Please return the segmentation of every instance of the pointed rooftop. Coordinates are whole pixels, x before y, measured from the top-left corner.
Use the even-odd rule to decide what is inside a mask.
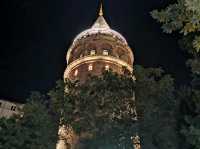
[[[108,24],[104,18],[103,16],[99,16],[93,25],[92,28],[105,29],[109,29],[110,28]]]
[[[106,21],[103,15],[104,15],[103,12],[103,8],[102,1],[100,4],[99,15],[96,21],[95,22],[92,26],[92,27],[83,31],[76,36],[71,46],[68,51],[67,56],[67,62],[68,62],[70,54],[73,49],[80,40],[88,37],[88,36],[100,34],[108,35],[114,37],[112,38],[116,38],[122,41],[124,43],[122,44],[128,45],[128,42],[127,44],[126,40],[121,34],[114,30],[110,28],[110,27]]]
[[[99,16],[93,25],[92,28],[98,28],[105,29],[109,29],[110,28],[108,24],[103,16],[103,8],[102,1],[100,5]]]

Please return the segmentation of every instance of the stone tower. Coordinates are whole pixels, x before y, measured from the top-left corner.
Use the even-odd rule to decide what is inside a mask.
[[[89,74],[92,75],[101,75],[104,70],[111,70],[120,74],[131,74],[133,70],[133,66],[134,58],[132,51],[128,45],[124,37],[119,33],[110,28],[110,27],[104,18],[103,13],[102,4],[101,6],[98,17],[92,27],[80,33],[74,40],[72,44],[67,53],[67,67],[64,74],[64,79],[68,78],[69,80],[79,79],[81,83],[87,79]]]
[[[89,28],[77,35],[72,44],[68,50],[66,58],[67,62],[67,67],[64,73],[64,79],[74,80],[78,80],[82,83],[87,80],[89,75],[94,75],[98,76],[102,74],[106,70],[111,70],[119,74],[130,75],[133,73],[133,69],[134,57],[133,53],[126,40],[121,34],[114,30],[110,28],[103,15],[103,9],[101,4],[99,15],[97,19],[93,25]],[[60,139],[57,145],[57,149],[73,149],[73,142],[77,140],[73,135],[73,130],[68,126],[60,126],[59,133]]]

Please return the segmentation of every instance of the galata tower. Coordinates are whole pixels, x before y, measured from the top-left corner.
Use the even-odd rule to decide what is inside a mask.
[[[97,19],[91,28],[87,29],[76,36],[72,44],[68,50],[66,58],[67,60],[67,67],[64,74],[64,79],[68,79],[72,80],[77,79],[83,82],[87,79],[89,74],[92,75],[101,75],[103,71],[107,70],[111,70],[114,72],[121,74],[131,74],[133,71],[133,67],[134,57],[131,49],[128,44],[126,40],[121,34],[114,30],[110,28],[103,15],[102,3],[101,5],[99,15]]]
[[[133,69],[134,57],[133,53],[126,40],[121,34],[111,28],[106,21],[104,17],[102,3],[101,4],[100,9],[98,15],[98,17],[94,24],[88,29],[87,29],[76,36],[68,50],[66,58],[67,62],[67,67],[64,73],[64,79],[74,80],[78,80],[82,83],[87,80],[88,76],[94,75],[98,76],[102,74],[106,70],[111,70],[121,75],[133,75]],[[63,126],[60,126],[59,133],[60,138],[57,145],[57,149],[73,149],[73,143],[76,142],[76,138],[74,138],[73,131],[69,126]],[[67,144],[65,143],[67,139]]]

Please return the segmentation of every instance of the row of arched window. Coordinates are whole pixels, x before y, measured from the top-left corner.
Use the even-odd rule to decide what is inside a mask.
[[[109,50],[103,50],[103,53],[102,54],[106,56],[110,55],[109,54],[109,51],[108,53]],[[96,50],[91,50],[90,53],[90,55],[93,55],[91,56],[96,55]]]
[[[129,55],[128,54],[128,53],[119,52],[117,53],[111,53],[113,52],[109,49],[105,49],[101,51],[101,55],[96,49],[91,49],[86,52],[88,53],[76,53],[76,55],[69,60],[72,61],[73,61],[77,59],[82,58],[86,56],[94,56],[98,55],[107,56],[112,56],[122,60],[130,64],[131,63],[131,59]]]
[[[88,71],[92,71],[93,69],[93,64],[89,64],[88,67]],[[107,72],[110,68],[110,66],[109,65],[105,65],[105,69]],[[74,76],[77,76],[78,74],[78,70],[77,68],[74,72]]]
[[[130,58],[125,54],[121,54],[123,55],[116,55],[116,57],[124,60],[126,61]],[[103,50],[102,55],[105,56],[109,56],[111,54],[109,49],[105,50]],[[89,53],[90,56],[95,56],[97,54],[96,50],[90,50]],[[80,58],[84,57],[83,53],[82,55],[81,53]]]

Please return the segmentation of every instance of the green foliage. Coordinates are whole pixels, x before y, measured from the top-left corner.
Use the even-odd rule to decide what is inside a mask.
[[[18,115],[9,119],[5,119],[5,118],[0,119],[0,148],[3,149],[55,149],[55,145],[57,140],[57,126],[52,120],[51,116],[49,115],[47,107],[43,101],[44,101],[44,96],[40,95],[40,94],[35,92],[31,96],[28,102],[24,106],[22,110],[23,114],[23,116]]]
[[[140,133],[142,140],[142,148],[145,149],[169,149],[167,148],[173,149],[178,148],[178,133],[176,129],[177,128],[176,113],[178,108],[179,102],[175,100],[174,93],[174,84],[173,80],[169,75],[165,75],[162,69],[148,68],[144,68],[140,66],[135,66],[135,74],[137,79],[136,88],[136,94],[137,108],[139,120],[139,127]]]
[[[186,115],[184,118],[185,122],[185,125],[182,125],[181,133],[185,136],[186,141],[190,143],[193,147],[195,149],[199,149],[200,147],[200,91],[189,89],[191,90],[187,91],[187,94],[183,94],[183,91],[181,92],[182,96],[186,102],[189,102],[185,99],[190,98],[190,102],[186,105],[187,111],[185,111]]]
[[[165,75],[163,70],[151,68],[146,69],[140,66],[136,66],[135,73],[137,79],[136,82],[131,77],[121,76],[111,72],[105,72],[102,76],[96,77],[92,77],[82,85],[77,81],[73,82],[66,79],[66,84],[59,80],[56,87],[47,94],[51,103],[47,106],[45,102],[46,97],[36,93],[32,94],[28,102],[22,110],[24,114],[23,117],[19,117],[8,119],[1,119],[0,124],[1,129],[0,144],[0,148],[8,148],[19,149],[17,148],[32,149],[55,148],[55,144],[57,140],[57,131],[60,115],[63,119],[62,124],[70,124],[80,138],[79,147],[82,148],[92,149],[97,148],[119,149],[124,148],[129,149],[133,148],[130,137],[134,135],[139,131],[142,139],[144,149],[175,148],[177,139],[176,129],[175,110],[177,107],[177,103],[174,99],[174,93],[173,80],[169,75]],[[140,123],[136,123],[135,103],[135,95],[139,114],[139,119]]]
[[[193,59],[189,59],[187,62],[187,63],[191,68],[191,72],[192,70],[193,74],[200,75],[200,58],[197,58]]]
[[[174,31],[178,31],[184,35],[195,34],[197,35],[193,38],[193,46],[197,53],[198,52],[200,51],[199,33],[200,29],[200,0],[179,0],[175,3],[170,5],[166,8],[160,11],[156,10],[152,11],[151,13],[152,17],[162,24],[162,28],[164,32],[168,33],[172,33]]]
[[[196,36],[193,42],[193,46],[197,51],[197,53],[200,52],[200,36]]]
[[[68,81],[66,84],[67,91],[64,100],[64,118],[65,122],[73,127],[77,134],[82,135],[86,133],[93,137],[91,141],[90,139],[88,148],[92,145],[96,147],[103,143],[103,147],[109,146],[109,148],[115,147],[122,148],[122,147],[131,148],[130,141],[131,143],[130,137],[135,134],[134,125],[135,118],[134,93],[134,80],[130,77],[120,76],[116,74],[109,72],[105,72],[104,76],[98,77],[92,77],[87,81],[83,84],[79,84],[79,82],[72,82]]]
[[[200,5],[200,1],[198,0],[177,0],[179,1],[175,3],[170,5],[166,8],[160,11],[156,10],[152,11],[151,13],[152,17],[161,23],[163,23],[163,25],[162,27],[165,32],[170,33],[173,31],[177,31],[178,30],[185,35],[189,34],[190,33],[199,31],[200,25],[200,21],[199,23],[200,17],[200,10],[199,12]]]
[[[8,119],[2,118],[0,120],[0,149],[4,149],[6,148],[13,149],[17,149],[16,144],[18,145],[19,144],[19,140],[15,137],[18,136],[19,138],[18,132],[18,128],[16,124],[17,123],[15,118]]]
[[[187,109],[189,111],[183,113],[182,116],[183,121],[181,121],[181,130],[180,130],[183,135],[185,140],[182,140],[182,142],[186,141],[192,148],[196,149],[200,149],[200,112],[199,108],[200,102],[200,48],[200,0],[178,0],[175,3],[170,5],[166,8],[160,11],[156,10],[151,12],[152,17],[161,23],[162,23],[162,28],[164,32],[171,33],[174,31],[178,31],[184,36],[180,42],[181,48],[185,50],[190,54],[191,58],[187,61],[187,65],[191,68],[192,76],[193,78],[190,86],[187,86],[187,93],[186,95],[185,90],[181,90],[179,94],[179,98],[183,101],[181,105]]]
[[[200,0],[185,0],[185,5],[188,11],[197,12],[195,13],[200,14],[200,8],[199,10],[200,6]]]
[[[130,137],[139,131],[140,132],[143,145],[142,147],[148,149],[173,148],[177,147],[177,138],[175,109],[176,110],[179,103],[174,100],[174,85],[173,80],[169,75],[165,75],[162,69],[148,68],[144,68],[140,66],[136,66],[134,74],[135,73],[137,79],[135,83],[131,77],[120,76],[111,72],[106,72],[102,77],[91,77],[85,84],[81,84],[77,81],[73,82],[67,80],[66,85],[67,89],[64,98],[64,105],[60,107],[64,117],[64,123],[70,124],[80,136],[87,134],[87,138],[82,138],[81,143],[84,144],[85,148],[106,148],[113,149],[120,148],[132,149]],[[139,115],[139,124],[135,122],[135,104],[134,91],[135,93]],[[62,90],[63,86],[58,85],[57,90],[53,90],[50,94],[54,95],[60,90]],[[53,98],[58,100],[58,98]]]
[[[50,104],[50,108],[54,115],[55,120],[58,121],[60,120],[61,115],[63,111],[62,112],[63,107],[65,90],[65,84],[63,80],[60,80],[56,82],[56,87],[48,92],[47,94],[50,99],[49,98]]]

